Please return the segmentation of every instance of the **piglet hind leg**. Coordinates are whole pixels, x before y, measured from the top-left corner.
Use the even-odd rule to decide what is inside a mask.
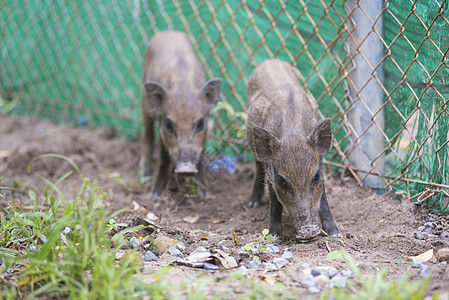
[[[320,200],[319,214],[321,221],[323,230],[330,236],[337,237],[342,237],[342,235],[330,210],[330,209],[325,192],[324,191]]]
[[[262,198],[264,193],[265,179],[265,175],[264,166],[262,162],[258,161],[255,162],[256,168],[256,172],[253,187],[252,193],[248,206],[256,208],[260,207]]]

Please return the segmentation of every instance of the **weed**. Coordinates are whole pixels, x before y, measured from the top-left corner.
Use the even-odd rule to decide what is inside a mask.
[[[401,300],[410,299],[422,299],[430,278],[424,279],[411,280],[411,275],[405,275],[394,281],[387,281],[386,279],[387,271],[383,269],[377,273],[364,276],[351,255],[344,250],[338,250],[328,254],[327,259],[330,260],[341,259],[345,260],[353,272],[358,283],[351,281],[348,283],[348,287],[341,289],[337,289],[335,288],[325,292],[321,295],[321,299],[387,299]]]
[[[244,245],[243,247],[243,251],[246,252],[249,257],[253,260],[258,260],[260,255],[261,254],[269,252],[265,243],[270,242],[272,243],[274,240],[273,236],[270,234],[268,229],[264,229],[259,235],[259,239],[257,243],[249,243]]]

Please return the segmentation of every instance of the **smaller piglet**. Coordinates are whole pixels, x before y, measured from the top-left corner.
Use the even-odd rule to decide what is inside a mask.
[[[280,237],[282,228],[282,211],[285,210],[296,232],[296,240],[303,241],[314,239],[320,232],[320,222],[325,232],[332,236],[342,236],[331,212],[326,198],[322,168],[323,155],[330,150],[332,134],[330,118],[319,123],[313,96],[304,90],[299,81],[299,72],[289,64],[281,60],[273,59],[264,62],[255,68],[249,79],[247,91],[247,105],[248,109],[247,124],[247,141],[256,158],[256,174],[249,206],[259,207],[264,191],[264,180],[266,175],[268,180],[270,196],[270,232],[274,235]]]
[[[161,163],[151,198],[160,196],[173,174],[195,176],[201,185],[205,186],[205,173],[207,165],[204,150],[207,138],[207,128],[210,109],[214,107],[219,99],[221,79],[217,78],[206,81],[203,69],[194,53],[193,48],[186,34],[181,32],[169,30],[157,33],[152,38],[145,54],[143,72],[145,89],[142,101],[142,110],[144,130],[142,138],[142,152],[140,166],[143,177],[151,175],[154,133],[154,124],[158,120],[161,140],[160,153]]]

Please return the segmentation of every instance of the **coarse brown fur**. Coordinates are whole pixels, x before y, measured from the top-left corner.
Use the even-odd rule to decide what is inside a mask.
[[[207,126],[209,114],[209,110],[215,106],[219,98],[221,79],[215,78],[206,82],[203,68],[194,53],[193,48],[186,34],[181,32],[169,30],[155,34],[151,40],[145,55],[143,70],[145,89],[142,101],[142,110],[144,130],[142,138],[142,153],[140,166],[143,177],[149,176],[152,171],[151,157],[152,158],[154,138],[154,125],[157,120],[160,125],[161,147],[161,164],[152,196],[156,197],[161,194],[173,172],[185,175],[195,175],[203,185],[205,185],[204,168],[204,149],[207,138]]]
[[[320,233],[319,223],[321,222],[325,231],[332,235],[339,235],[340,233],[328,206],[321,169],[323,154],[329,151],[332,135],[329,118],[319,124],[315,101],[310,93],[304,90],[299,81],[299,71],[284,61],[273,59],[264,62],[253,71],[248,82],[247,95],[248,116],[247,121],[247,140],[251,149],[256,154],[256,176],[252,195],[249,205],[255,207],[259,206],[263,194],[265,173],[269,183],[271,216],[270,221],[270,231],[276,235],[281,235],[281,224],[282,208],[286,211],[297,232],[297,239],[302,240],[312,239]]]

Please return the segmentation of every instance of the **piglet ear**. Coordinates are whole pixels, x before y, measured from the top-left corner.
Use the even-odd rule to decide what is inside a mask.
[[[153,81],[149,81],[145,83],[145,87],[146,99],[147,100],[149,105],[148,106],[149,110],[158,112],[161,108],[163,102],[166,96],[166,91],[164,87],[158,83]]]
[[[221,79],[219,78],[213,78],[215,79],[208,80],[201,88],[201,93],[202,95],[206,100],[210,110],[211,109],[217,104],[220,94],[221,83]]]
[[[326,153],[330,150],[332,137],[331,120],[327,118],[316,126],[315,128],[310,134],[307,139],[308,139],[309,144],[313,146],[316,146],[320,155],[324,155]]]
[[[256,160],[263,162],[271,162],[273,159],[273,155],[275,151],[279,148],[280,142],[272,133],[265,129],[256,125],[254,128],[254,141]]]

